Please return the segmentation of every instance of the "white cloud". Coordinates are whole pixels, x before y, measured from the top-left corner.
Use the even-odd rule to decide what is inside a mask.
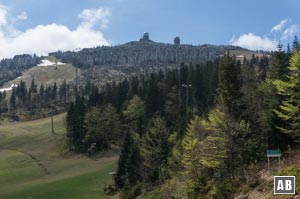
[[[110,17],[110,10],[106,8],[100,8],[98,9],[86,9],[81,12],[78,16],[79,18],[83,20],[83,21],[84,22],[79,25],[86,28],[91,28],[98,25],[103,28],[106,28],[109,22],[108,18]]]
[[[240,36],[237,38],[234,37],[228,42],[232,45],[240,46],[251,50],[276,50],[279,42],[284,42],[285,44],[291,41],[292,38],[296,35],[300,34],[300,25],[296,24],[291,24],[292,19],[288,18],[285,18],[287,19],[281,20],[278,24],[274,26],[266,36],[262,36],[256,35],[252,33],[244,34]]]
[[[294,24],[293,24],[286,29],[284,31],[282,35],[281,40],[287,40],[294,37],[296,35],[300,33],[300,25]]]
[[[252,33],[248,33],[240,36],[237,39],[233,38],[230,42],[231,46],[232,45],[243,47],[252,50],[276,50],[276,47],[278,43],[277,41],[274,41],[267,37],[263,37],[256,35]]]
[[[40,25],[32,29],[27,30],[23,32],[14,38],[8,38],[0,34],[0,43],[2,44],[0,48],[0,53],[1,57],[9,57],[13,55],[25,53],[33,54],[33,53],[46,55],[47,53],[59,50],[68,50],[78,48],[92,47],[98,45],[108,45],[109,43],[105,40],[103,35],[101,32],[90,29],[86,29],[79,27],[75,30],[71,30],[67,27],[63,25],[53,24],[47,25]]]
[[[27,13],[26,12],[22,12],[21,14],[17,16],[17,20],[25,20],[29,17],[27,17]]]
[[[271,32],[277,32],[282,30],[288,21],[290,19],[286,18],[288,19],[281,20],[279,24],[275,25],[271,30]]]
[[[27,53],[31,54],[35,53],[38,55],[46,55],[50,52],[61,50],[73,50],[77,48],[81,48],[92,47],[100,45],[109,45],[109,42],[104,37],[103,33],[95,28],[98,23],[102,27],[106,27],[109,21],[108,18],[110,14],[109,10],[104,8],[84,10],[83,12],[79,14],[81,21],[77,27],[73,30],[69,29],[67,26],[54,23],[52,24],[40,25],[24,31],[17,30],[13,25],[15,20],[27,20],[27,15],[25,12],[20,14],[14,19],[9,19],[7,16],[7,11],[9,11],[6,7],[0,5],[0,58],[9,57],[19,54]]]
[[[6,6],[0,5],[0,26],[3,26],[7,24],[7,10],[8,10]]]

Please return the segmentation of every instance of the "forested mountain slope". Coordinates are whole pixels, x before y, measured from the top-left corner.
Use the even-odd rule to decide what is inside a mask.
[[[138,42],[134,41],[118,46],[105,46],[93,48],[87,48],[77,52],[70,52],[72,51],[51,53],[53,55],[65,62],[73,63],[73,65],[83,68],[96,65],[101,66],[138,66],[151,64],[152,65],[159,63],[170,64],[183,63],[181,62],[190,63],[204,63],[209,60],[212,60],[221,55],[228,50],[246,50],[239,47],[222,45],[221,46],[209,45],[194,46],[192,45],[177,45],[153,42]]]
[[[23,71],[33,66],[36,66],[41,60],[41,58],[35,55],[31,56],[33,55],[23,54],[25,55],[17,55],[10,59],[2,59],[0,62],[0,86],[1,86],[5,83],[16,78],[21,75],[22,71]]]
[[[179,67],[182,63],[191,64],[204,64],[208,61],[212,61],[221,56],[227,51],[252,54],[253,52],[239,47],[223,45],[218,46],[212,45],[200,45],[196,46],[190,45],[177,45],[150,41],[134,41],[126,43],[122,45],[114,46],[105,46],[93,48],[87,48],[77,52],[71,51],[64,52],[58,51],[59,52],[49,53],[62,61],[62,62],[69,63],[81,69],[83,78],[81,82],[83,83],[90,80],[99,85],[103,85],[107,82],[119,81],[129,76],[160,71],[160,69],[174,68]]]

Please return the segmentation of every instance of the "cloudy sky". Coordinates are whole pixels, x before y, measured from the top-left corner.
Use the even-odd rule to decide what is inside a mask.
[[[230,44],[237,45],[254,50],[258,49],[269,50],[275,50],[279,40],[285,45],[293,40],[294,35],[300,36],[300,0],[254,0],[250,1],[232,0],[135,0],[6,0],[0,0],[0,58],[7,57],[23,53],[35,53],[39,55],[58,50],[75,50],[79,48],[90,47],[101,45],[116,45],[138,39],[144,31],[149,31],[151,40],[162,42],[172,43],[174,36],[180,36],[182,43],[197,45],[206,43],[215,44]]]

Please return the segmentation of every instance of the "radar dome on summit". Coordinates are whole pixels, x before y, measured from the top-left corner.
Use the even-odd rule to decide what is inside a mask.
[[[141,37],[140,41],[149,42],[150,41],[149,37],[149,33],[148,32],[144,32],[142,38]]]
[[[178,36],[174,38],[174,44],[176,45],[180,45],[180,36],[179,38]]]

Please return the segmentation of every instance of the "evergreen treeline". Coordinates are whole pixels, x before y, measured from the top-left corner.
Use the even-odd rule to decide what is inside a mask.
[[[209,62],[204,65],[192,65],[188,66],[184,64],[178,69],[162,71],[148,75],[135,76],[120,82],[107,84],[100,89],[88,81],[85,87],[86,93],[91,93],[88,98],[81,97],[77,97],[74,103],[71,103],[68,113],[67,121],[70,149],[86,152],[92,145],[94,150],[101,150],[110,148],[110,144],[122,142],[125,133],[133,131],[142,137],[151,124],[151,119],[161,116],[168,129],[178,129],[182,135],[185,126],[184,125],[193,114],[204,114],[212,103],[215,94],[217,79],[217,72],[216,63]]]
[[[55,82],[53,85],[45,85],[41,84],[39,88],[35,82],[34,77],[28,87],[25,82],[21,80],[19,84],[12,88],[11,93],[8,100],[6,96],[8,94],[5,92],[0,92],[0,114],[8,114],[13,119],[18,119],[20,115],[25,115],[30,116],[42,114],[48,111],[56,111],[59,106],[63,108],[68,106],[71,101],[74,101],[76,95],[80,92],[84,93],[84,91],[79,89],[75,86],[71,84],[67,84],[65,80],[61,85],[57,86]]]
[[[192,64],[205,63],[210,60],[212,60],[221,55],[227,50],[246,50],[239,47],[231,46],[224,46],[204,45],[200,46],[184,45],[176,45],[152,42],[131,42],[117,46],[105,46],[93,48],[87,48],[77,52],[70,52],[72,51],[63,52],[59,51],[48,55],[52,55],[67,63],[71,63],[75,66],[81,68],[87,68],[95,66],[120,66],[124,67],[129,66],[137,67],[144,66],[155,66],[162,62],[165,66],[169,64],[194,63]]]
[[[159,187],[161,198],[232,198],[239,184],[247,183],[246,170],[248,166],[264,157],[267,149],[280,149],[285,150],[289,145],[293,146],[295,140],[299,139],[299,105],[300,99],[299,92],[300,84],[299,72],[300,54],[297,40],[295,40],[292,51],[283,52],[281,44],[271,56],[253,57],[242,62],[236,60],[234,56],[227,53],[217,61],[199,65],[188,65],[182,64],[180,68],[127,79],[119,83],[108,84],[100,90],[94,87],[89,98],[77,97],[76,101],[69,108],[67,119],[67,125],[70,149],[90,153],[96,150],[109,149],[112,144],[121,144],[122,148],[115,178],[115,189],[119,191],[121,198],[134,198],[142,193],[155,187]]]
[[[2,59],[0,62],[0,86],[1,86],[5,83],[16,78],[21,75],[22,71],[23,71],[33,66],[35,66],[40,63],[41,58],[36,56],[37,55],[29,55],[26,54],[22,55],[17,55],[15,56],[11,59]]]
[[[0,114],[1,116],[3,112],[4,113],[8,111],[8,107],[7,103],[6,96],[7,95],[5,91],[4,92],[0,92]]]

